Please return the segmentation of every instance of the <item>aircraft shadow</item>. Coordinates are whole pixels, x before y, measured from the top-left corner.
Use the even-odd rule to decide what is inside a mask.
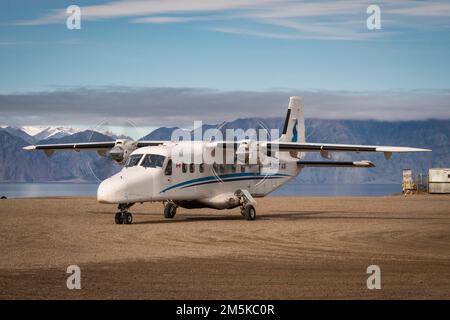
[[[441,220],[447,218],[425,217],[413,217],[391,216],[371,216],[366,213],[362,216],[357,213],[353,216],[346,212],[320,211],[307,212],[303,211],[281,211],[281,212],[258,215],[256,220],[287,220],[291,221],[311,219],[317,219],[328,220],[332,219],[355,220]],[[204,221],[222,221],[245,220],[240,214],[234,212],[227,215],[223,215],[219,216],[215,215],[204,215],[187,214],[183,213],[178,215],[173,219],[164,219],[162,212],[154,213],[140,213],[138,212],[133,214],[140,217],[148,216],[157,217],[161,217],[158,220],[134,221],[133,224],[154,224],[177,223],[195,222]],[[88,211],[92,214],[104,214],[113,215],[113,212],[108,212]]]

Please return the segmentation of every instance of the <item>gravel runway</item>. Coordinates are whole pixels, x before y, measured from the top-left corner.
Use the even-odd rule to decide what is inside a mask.
[[[450,196],[428,195],[413,196],[364,197],[269,197],[257,200],[257,221],[245,221],[238,209],[219,211],[205,209],[179,210],[173,220],[164,219],[162,203],[138,204],[131,208],[135,222],[131,225],[114,225],[115,206],[96,203],[96,198],[76,198],[70,197],[0,200],[1,221],[0,226],[0,299],[78,299],[347,299],[450,299]],[[66,267],[75,264],[81,267],[81,290],[67,290],[66,285]],[[374,264],[381,268],[381,290],[367,290],[367,266]]]

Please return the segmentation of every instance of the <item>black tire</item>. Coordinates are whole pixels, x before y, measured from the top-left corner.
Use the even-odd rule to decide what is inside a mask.
[[[132,214],[128,212],[126,212],[125,214],[124,212],[123,219],[123,224],[132,224],[133,218],[132,219]]]
[[[122,214],[121,212],[117,212],[115,215],[115,223],[117,224],[121,224],[123,223]]]
[[[164,217],[167,219],[171,219],[175,217],[176,213],[177,206],[172,203],[169,203],[165,206],[164,211]]]
[[[246,220],[255,220],[256,218],[256,211],[253,205],[249,204],[245,206],[244,211],[244,216]]]

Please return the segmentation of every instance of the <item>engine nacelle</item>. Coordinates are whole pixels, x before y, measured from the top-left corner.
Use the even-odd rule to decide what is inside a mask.
[[[120,164],[125,164],[129,156],[133,151],[137,149],[137,142],[135,141],[123,139],[118,139],[120,140],[116,140],[115,146],[109,151],[109,156],[115,161]]]

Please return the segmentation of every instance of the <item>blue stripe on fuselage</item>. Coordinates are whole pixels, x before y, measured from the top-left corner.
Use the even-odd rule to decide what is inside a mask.
[[[291,175],[278,173],[274,174],[263,175],[256,173],[236,173],[232,174],[219,175],[220,180],[215,176],[211,176],[194,179],[175,184],[165,188],[159,193],[163,193],[169,190],[179,187],[185,188],[197,185],[208,184],[208,183],[233,181],[244,180],[260,179],[269,178],[269,179],[278,178],[288,177]]]

